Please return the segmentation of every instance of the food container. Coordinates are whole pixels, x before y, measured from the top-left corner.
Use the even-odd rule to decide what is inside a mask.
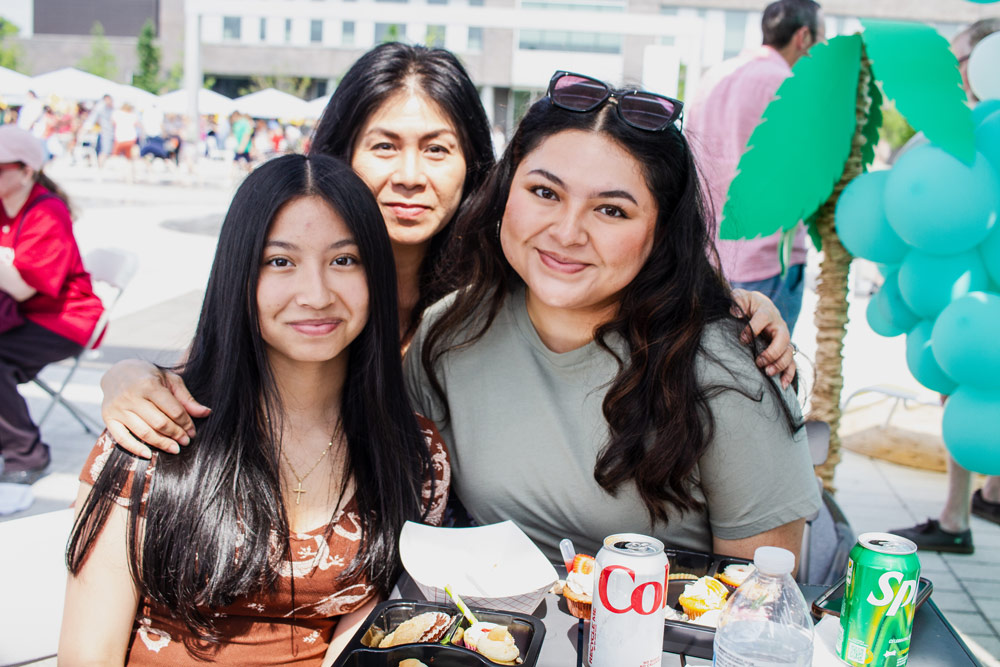
[[[670,576],[674,577],[679,574],[691,574],[693,579],[672,579],[668,582],[667,605],[678,611],[683,611],[678,601],[686,585],[695,579],[705,576],[714,576],[723,571],[729,564],[747,564],[751,560],[680,550],[668,549],[664,551],[668,556]],[[682,621],[665,620],[663,647],[665,651],[708,659],[712,659],[715,632],[715,628]],[[725,585],[731,594],[735,590],[733,586]]]
[[[417,658],[431,667],[495,667],[496,663],[477,653],[464,647],[447,644],[409,644],[383,649],[372,646],[373,630],[387,634],[401,623],[419,614],[430,611],[439,611],[458,616],[456,623],[465,628],[470,627],[468,622],[453,605],[438,604],[408,600],[391,600],[379,604],[371,613],[345,648],[333,667],[397,667],[399,662],[408,658]],[[478,620],[507,626],[519,650],[523,667],[531,667],[536,664],[545,634],[544,624],[537,618],[523,614],[474,608],[473,612]],[[451,629],[445,636],[451,635]]]
[[[407,521],[401,532],[399,549],[402,563],[428,601],[448,605],[451,601],[443,589],[447,585],[470,606],[530,614],[538,607],[547,592],[558,579],[557,571],[534,543],[511,520],[499,523],[469,528],[441,528]]]

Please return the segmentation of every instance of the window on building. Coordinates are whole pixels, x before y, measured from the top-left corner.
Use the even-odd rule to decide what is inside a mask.
[[[468,0],[469,7],[470,6],[483,6],[484,2],[484,0]]]
[[[546,30],[521,30],[519,36],[519,48],[527,50],[539,50],[617,54],[622,52],[622,36],[617,34]]]
[[[425,41],[427,46],[433,48],[444,48],[445,40],[446,29],[444,25],[428,25],[427,28]]]
[[[342,25],[342,37],[341,41],[343,46],[354,46],[355,42],[355,21],[344,21]]]
[[[228,40],[239,41],[241,38],[241,17],[224,16],[223,19],[223,39]]]
[[[674,16],[678,15],[678,7],[673,5],[661,4],[659,8],[659,13],[662,15],[670,15]]]
[[[727,59],[734,57],[744,49],[748,14],[746,11],[730,11],[726,10],[725,18],[724,58]]]
[[[267,23],[266,18],[259,18],[259,38],[262,42],[266,41],[266,27]]]
[[[448,0],[427,0],[427,4],[436,5],[443,5],[448,3]]]
[[[402,41],[406,41],[406,28],[405,24],[385,23],[375,23],[375,43]]]
[[[612,12],[623,12],[625,9],[625,3],[617,0],[572,0],[568,1],[562,0],[522,0],[521,7],[533,9],[547,9],[581,11]]]
[[[322,43],[323,39],[323,21],[314,19],[310,21],[310,43]]]
[[[409,1],[407,0],[375,0],[376,2],[393,3],[405,3]]]
[[[286,17],[284,25],[284,39],[285,43],[290,43],[292,36],[292,19]]]
[[[481,51],[483,47],[483,29],[480,27],[468,27],[468,50],[473,51]]]

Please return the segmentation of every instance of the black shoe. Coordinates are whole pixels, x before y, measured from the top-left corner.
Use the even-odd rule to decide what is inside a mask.
[[[983,496],[981,488],[973,494],[971,506],[971,510],[972,514],[994,523],[1000,524],[1000,503],[994,503],[987,501]]]
[[[972,554],[974,550],[971,530],[968,529],[959,533],[954,533],[943,530],[936,519],[928,519],[927,522],[912,527],[892,530],[887,532],[906,538],[914,542],[920,550],[966,554]]]
[[[4,470],[0,475],[0,483],[8,483],[29,485],[33,484],[48,473],[48,463],[40,467],[13,471]]]

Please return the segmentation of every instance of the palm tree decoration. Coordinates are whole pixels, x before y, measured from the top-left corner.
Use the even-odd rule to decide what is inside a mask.
[[[973,124],[955,59],[946,40],[927,25],[872,20],[863,22],[863,34],[836,37],[811,49],[810,57],[801,58],[764,113],[763,119],[752,135],[729,190],[719,234],[724,239],[753,238],[783,230],[782,256],[789,247],[798,222],[804,219],[813,242],[824,254],[818,279],[816,375],[809,418],[827,422],[831,428],[830,457],[817,471],[831,490],[834,471],[840,459],[840,399],[843,383],[842,354],[847,316],[847,277],[852,256],[839,241],[834,222],[835,207],[843,188],[871,164],[881,122],[882,93],[876,82],[915,129],[962,161],[971,164],[975,155]]]

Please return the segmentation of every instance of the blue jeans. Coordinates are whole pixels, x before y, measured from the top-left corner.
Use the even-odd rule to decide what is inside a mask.
[[[740,288],[750,291],[758,291],[764,294],[774,302],[790,331],[792,333],[801,310],[804,287],[804,264],[797,264],[789,267],[784,279],[779,275],[757,281],[731,282],[733,288]]]

